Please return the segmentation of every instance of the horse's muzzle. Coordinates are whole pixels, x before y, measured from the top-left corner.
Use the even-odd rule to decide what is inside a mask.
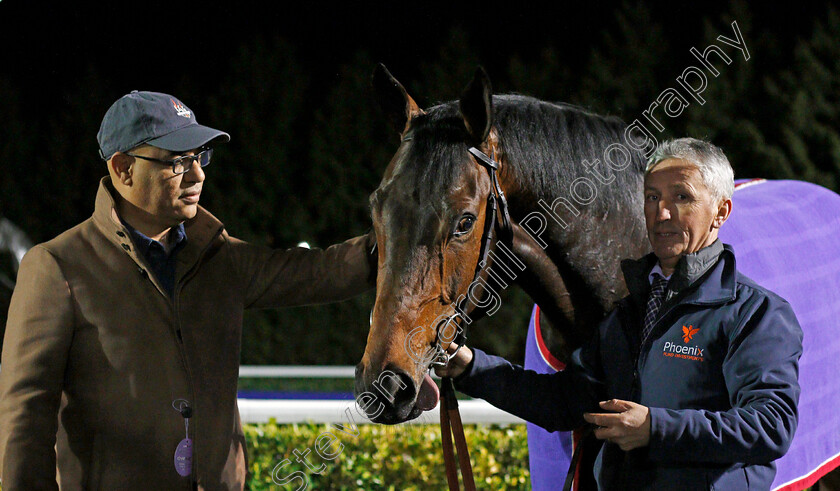
[[[403,370],[390,365],[375,376],[369,373],[361,363],[356,366],[355,389],[356,404],[361,410],[372,422],[386,424],[397,424],[415,418],[421,414],[423,409],[416,407],[418,388],[411,376]]]

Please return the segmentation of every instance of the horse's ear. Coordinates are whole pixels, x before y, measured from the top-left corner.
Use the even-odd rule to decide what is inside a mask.
[[[375,69],[372,76],[372,85],[375,97],[380,106],[394,129],[400,134],[404,133],[412,119],[425,113],[408,94],[404,87],[394,78],[384,65],[380,63]]]
[[[492,89],[488,75],[483,68],[479,66],[476,71],[473,79],[462,93],[459,103],[460,111],[463,117],[466,128],[473,141],[473,145],[479,145],[487,139],[493,122]]]

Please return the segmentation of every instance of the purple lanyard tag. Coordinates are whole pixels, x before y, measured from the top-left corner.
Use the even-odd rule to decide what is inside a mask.
[[[179,399],[173,402],[173,407],[183,416],[185,424],[185,438],[180,441],[176,448],[174,455],[174,464],[176,472],[183,477],[191,475],[192,471],[193,445],[192,439],[189,438],[189,420],[192,415],[192,409],[187,401],[183,399]]]
[[[177,446],[174,456],[174,463],[176,471],[179,475],[185,477],[190,475],[192,470],[192,440],[189,438],[184,438]]]

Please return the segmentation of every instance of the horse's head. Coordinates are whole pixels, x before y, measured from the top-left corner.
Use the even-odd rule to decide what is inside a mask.
[[[379,102],[401,137],[401,143],[386,170],[380,185],[370,198],[372,217],[378,244],[377,292],[365,354],[356,371],[357,401],[373,421],[385,423],[397,423],[414,418],[437,405],[439,391],[428,375],[430,362],[453,340],[457,323],[446,321],[452,318],[460,301],[469,294],[479,258],[487,214],[487,199],[491,191],[491,178],[468,151],[476,146],[487,154],[498,154],[496,137],[492,127],[493,112],[490,82],[484,71],[479,69],[457,103],[442,104],[425,111],[420,108],[396,79],[381,64],[373,74],[373,87]]]

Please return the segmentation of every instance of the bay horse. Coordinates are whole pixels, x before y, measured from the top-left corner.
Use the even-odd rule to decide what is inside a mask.
[[[468,150],[475,146],[501,163],[498,178],[508,202],[514,230],[513,252],[525,266],[514,279],[541,307],[543,334],[553,352],[563,360],[594,331],[594,327],[615,302],[626,294],[618,262],[623,258],[640,256],[649,251],[643,215],[629,210],[642,210],[642,175],[644,160],[640,152],[632,153],[626,172],[611,172],[604,163],[592,170],[614,178],[610,185],[602,186],[580,206],[568,192],[577,178],[585,174],[580,163],[600,161],[608,145],[621,143],[626,126],[617,118],[602,117],[567,104],[554,104],[519,95],[493,95],[488,77],[480,69],[460,99],[422,111],[395,78],[381,64],[372,75],[376,98],[401,136],[401,143],[369,201],[378,245],[377,291],[365,353],[357,368],[356,393],[376,396],[370,403],[374,422],[397,423],[418,417],[433,388],[425,367],[415,355],[436,344],[436,320],[456,314],[455,300],[466,292],[474,277],[487,213],[484,204],[491,191],[491,180]],[[548,244],[544,249],[521,224],[533,224],[533,212],[548,207],[557,220],[546,220],[538,236]],[[429,328],[410,338],[409,349],[406,342],[418,326]],[[371,390],[378,379],[387,391]]]
[[[562,362],[595,331],[600,320],[627,291],[620,268],[621,259],[640,257],[650,252],[643,213],[642,190],[647,140],[618,118],[601,116],[568,104],[547,102],[521,95],[493,95],[488,75],[480,68],[457,101],[446,102],[423,110],[382,64],[373,71],[372,83],[376,99],[400,137],[400,144],[385,171],[379,187],[370,196],[371,213],[378,244],[378,268],[376,298],[365,352],[356,370],[356,400],[372,421],[391,425],[413,419],[437,405],[439,393],[428,372],[441,350],[441,330],[458,317],[462,327],[471,323],[474,309],[491,315],[499,306],[493,294],[509,282],[517,284],[538,304],[536,323],[541,345],[553,359]],[[512,240],[507,248],[492,232],[495,209],[485,205],[494,194],[494,174],[478,156],[482,153],[498,163],[497,178],[511,218]],[[815,200],[840,212],[840,196],[821,188]],[[831,280],[840,319],[840,265]],[[807,357],[808,321],[792,302],[805,332]],[[840,231],[837,213],[822,229]],[[840,451],[840,430],[835,439],[824,447]],[[825,339],[835,355],[840,354],[838,341]],[[835,461],[818,468],[825,473],[840,462],[836,454]],[[840,389],[828,399],[840,405]],[[749,235],[735,241],[736,254]],[[784,265],[774,258],[777,276]],[[561,477],[566,468],[555,462]]]

